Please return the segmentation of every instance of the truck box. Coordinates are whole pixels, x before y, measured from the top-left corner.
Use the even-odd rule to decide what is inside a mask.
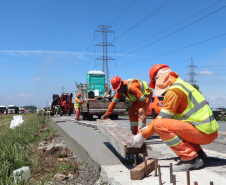
[[[83,118],[83,120],[87,120],[93,119],[93,115],[95,115],[100,119],[102,115],[104,115],[106,112],[111,101],[107,101],[93,100],[95,101],[90,101],[84,102],[81,106],[81,114]],[[110,118],[113,119],[118,119],[118,115],[120,114],[124,114],[126,110],[125,106],[125,102],[118,102],[115,107],[112,114],[111,114]]]

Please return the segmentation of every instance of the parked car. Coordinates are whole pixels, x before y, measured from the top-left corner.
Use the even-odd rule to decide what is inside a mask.
[[[164,96],[153,96],[151,101],[146,112],[146,115],[153,116],[151,117],[156,118],[160,111],[162,106],[163,106],[163,104]]]

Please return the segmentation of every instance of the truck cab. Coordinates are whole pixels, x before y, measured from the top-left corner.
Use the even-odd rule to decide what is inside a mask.
[[[8,108],[8,114],[19,114],[19,107],[18,107],[14,105],[9,105]]]
[[[7,114],[7,110],[6,106],[2,105],[0,107],[0,114],[4,114],[6,112]]]
[[[22,113],[24,113],[24,108],[22,107],[19,108],[20,113],[24,114]]]

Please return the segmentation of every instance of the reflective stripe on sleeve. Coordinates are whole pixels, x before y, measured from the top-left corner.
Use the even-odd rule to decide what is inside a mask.
[[[115,103],[119,102],[120,99],[113,98],[112,101],[113,102]]]
[[[146,99],[144,95],[142,97],[137,100],[140,101],[140,102],[145,100]]]
[[[159,118],[167,118],[171,119],[174,115],[175,114],[162,108],[159,114]]]

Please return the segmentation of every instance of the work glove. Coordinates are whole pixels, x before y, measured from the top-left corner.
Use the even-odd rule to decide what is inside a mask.
[[[109,116],[110,115],[104,114],[102,118],[103,119],[107,119]]]
[[[140,133],[148,128],[148,125],[140,129],[139,133]]]
[[[141,134],[140,132],[139,134],[135,135],[133,139],[133,141],[131,145],[132,148],[141,148],[141,146],[142,146],[145,139]]]

